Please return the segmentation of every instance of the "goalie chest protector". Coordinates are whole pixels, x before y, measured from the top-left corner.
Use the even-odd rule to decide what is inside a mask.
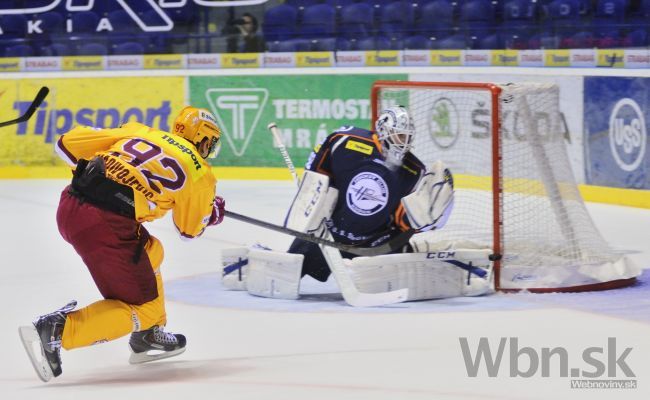
[[[392,215],[399,205],[401,199],[412,191],[424,168],[422,163],[413,155],[409,153],[405,156],[403,165],[395,171],[390,170],[385,164],[376,139],[371,131],[353,127],[343,127],[330,135],[310,158],[306,168],[329,175],[331,179],[330,185],[338,189],[339,195],[336,207],[332,215],[330,229],[336,241],[344,243],[353,243],[375,238],[378,233],[382,233],[394,227]]]

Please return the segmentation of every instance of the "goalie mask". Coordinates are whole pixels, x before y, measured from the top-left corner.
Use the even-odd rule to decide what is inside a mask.
[[[204,159],[210,157],[216,157],[220,146],[221,129],[218,127],[215,116],[207,110],[190,106],[186,106],[179,114],[174,122],[173,129],[173,133],[186,139],[195,145],[200,154]]]
[[[389,166],[396,167],[400,166],[405,155],[412,147],[415,131],[413,120],[407,110],[402,106],[395,106],[385,109],[379,116],[375,124],[376,132],[382,145],[382,151],[386,161]]]

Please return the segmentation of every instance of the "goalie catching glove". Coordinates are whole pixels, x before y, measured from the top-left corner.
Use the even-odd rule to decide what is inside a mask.
[[[422,232],[443,227],[446,223],[452,211],[454,198],[453,178],[451,172],[444,165],[441,161],[436,161],[432,166],[422,177],[417,184],[415,190],[410,194],[404,197],[401,201],[406,213],[409,223],[413,229]]]

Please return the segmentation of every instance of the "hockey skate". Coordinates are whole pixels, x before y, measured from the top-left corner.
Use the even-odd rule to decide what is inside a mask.
[[[163,327],[155,326],[147,330],[132,333],[129,342],[129,346],[131,350],[131,355],[129,359],[129,364],[138,364],[172,357],[180,354],[185,351],[186,339],[184,335],[164,332]]]
[[[41,316],[34,322],[32,326],[23,326],[19,327],[19,333],[24,347],[37,374],[42,381],[47,382],[53,377],[61,375],[62,371],[60,354],[61,340],[67,316],[76,306],[77,302],[73,300],[65,306],[55,312]]]

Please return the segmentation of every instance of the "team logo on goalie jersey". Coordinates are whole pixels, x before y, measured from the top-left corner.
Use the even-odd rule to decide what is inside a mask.
[[[348,207],[355,213],[359,215],[367,216],[375,214],[382,210],[386,205],[388,201],[388,188],[386,183],[382,177],[374,173],[367,172],[363,172],[356,175],[351,181],[347,189],[346,198]]]

